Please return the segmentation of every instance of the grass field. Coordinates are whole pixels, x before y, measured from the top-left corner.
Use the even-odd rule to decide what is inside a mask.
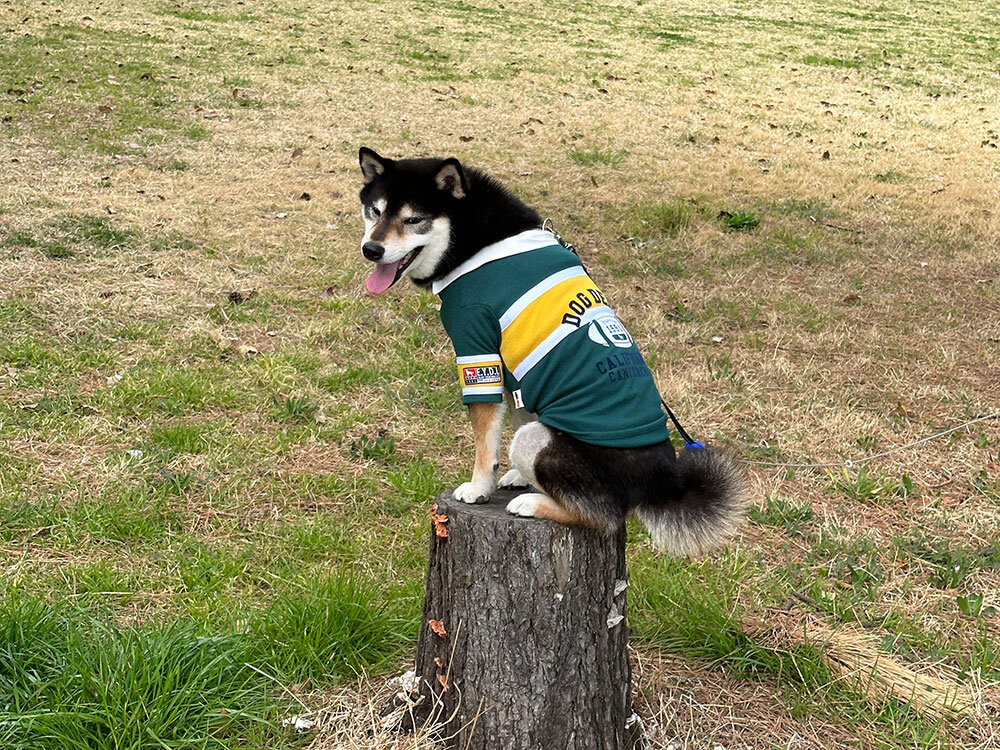
[[[806,469],[748,465],[756,509],[737,544],[702,561],[659,558],[639,528],[629,529],[637,699],[658,748],[998,747],[1000,628],[1000,421],[986,421],[850,469],[842,466],[1000,409],[1000,34],[989,6],[964,0],[642,2],[376,2],[131,0],[124,4],[14,0],[0,5],[0,747],[16,749],[389,747],[364,717],[386,677],[403,671],[419,623],[430,497],[463,481],[473,450],[434,296],[401,286],[377,301],[363,294],[356,148],[365,144],[388,156],[453,155],[499,176],[570,238],[644,350],[665,398],[699,437],[728,444],[749,461],[836,464]],[[898,696],[866,695],[866,673],[844,675],[831,666],[823,638],[775,637],[771,624],[805,614],[822,628],[858,629],[901,666],[960,682],[975,699],[958,717],[942,718]],[[311,711],[323,726],[301,734],[281,726],[282,718]],[[791,598],[797,614],[776,613]]]

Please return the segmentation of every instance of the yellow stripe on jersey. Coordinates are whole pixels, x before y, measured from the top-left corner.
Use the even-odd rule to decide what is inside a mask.
[[[606,299],[589,277],[580,275],[561,282],[547,290],[526,306],[504,327],[501,345],[501,355],[508,370],[513,371],[560,326],[567,325],[576,328],[581,324],[582,317],[606,305]]]

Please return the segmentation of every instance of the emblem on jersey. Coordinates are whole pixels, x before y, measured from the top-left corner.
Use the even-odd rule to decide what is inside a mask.
[[[620,348],[630,348],[634,342],[624,325],[613,315],[607,315],[599,318],[590,323],[588,330],[588,336],[594,342],[606,347],[614,346]]]
[[[497,365],[488,365],[484,366],[468,366],[462,368],[462,374],[463,386],[467,387],[477,385],[494,385],[502,383],[502,374],[501,367]]]

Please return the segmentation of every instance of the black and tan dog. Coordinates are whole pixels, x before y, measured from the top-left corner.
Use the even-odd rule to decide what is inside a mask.
[[[506,399],[516,430],[509,452],[511,470],[499,480],[499,486],[532,488],[508,503],[509,512],[611,531],[633,514],[646,525],[656,545],[676,555],[694,555],[720,545],[738,529],[748,504],[742,475],[725,452],[699,447],[674,454],[653,378],[633,340],[575,254],[563,247],[551,232],[541,229],[540,216],[492,178],[453,159],[387,159],[364,147],[358,156],[365,183],[360,193],[365,229],[361,253],[376,266],[364,284],[369,293],[381,294],[404,276],[441,296],[441,318],[455,348],[457,370],[475,434],[476,454],[472,478],[454,490],[455,497],[469,503],[484,501],[495,488]]]

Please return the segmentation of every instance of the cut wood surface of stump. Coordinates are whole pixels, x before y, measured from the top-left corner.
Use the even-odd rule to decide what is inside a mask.
[[[512,516],[504,508],[517,492],[497,491],[486,504],[468,505],[445,493],[437,498],[431,528],[431,545],[425,602],[418,644],[416,671],[420,684],[422,718],[445,723],[442,733],[448,746],[473,750],[633,750],[628,724],[633,727],[625,613],[626,589],[625,530],[608,536],[589,529]]]

